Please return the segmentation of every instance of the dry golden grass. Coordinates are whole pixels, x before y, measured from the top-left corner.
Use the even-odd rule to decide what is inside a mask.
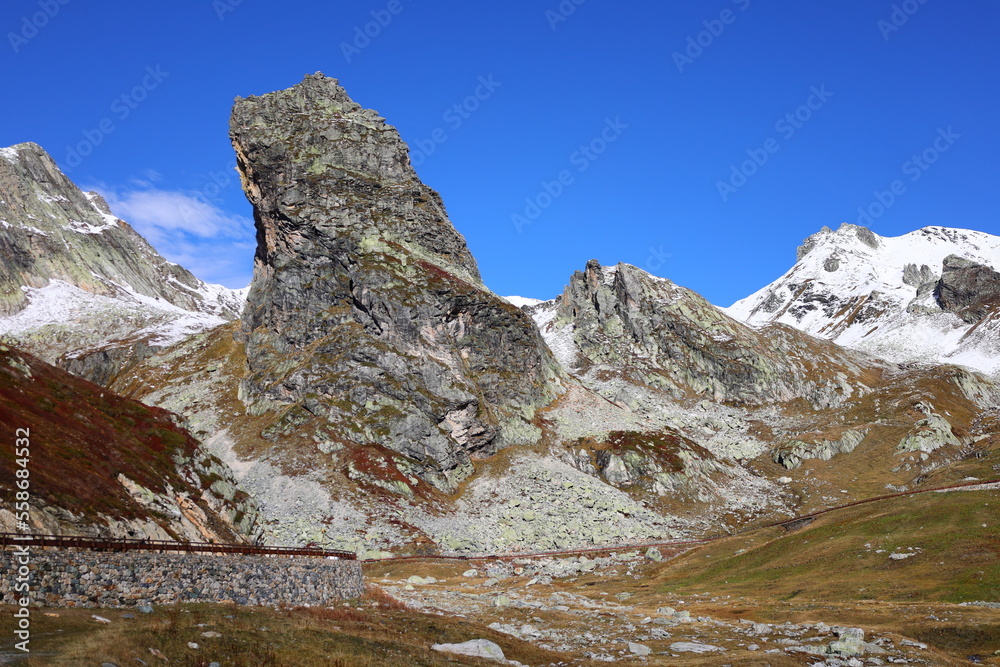
[[[763,592],[775,599],[801,598],[819,601],[873,600],[957,602],[1000,599],[1000,497],[988,490],[910,496],[839,510],[821,516],[811,525],[790,533],[781,528],[765,529],[715,542],[685,554],[662,569],[657,578],[661,586],[680,591],[712,590],[715,594],[759,595]],[[891,560],[888,555],[912,550],[917,554],[903,560]]]
[[[432,643],[456,643],[486,637],[502,646],[508,657],[530,664],[546,664],[559,661],[558,655],[466,621],[412,611],[373,586],[362,599],[329,608],[246,608],[223,605],[188,605],[158,608],[150,615],[135,613],[133,619],[122,618],[126,610],[54,610],[58,619],[34,613],[31,666],[59,667],[98,664],[104,661],[127,666],[140,657],[151,665],[167,664],[150,652],[152,647],[169,659],[169,664],[185,667],[206,667],[213,660],[230,667],[396,667],[495,664],[488,661],[444,654],[430,650]],[[4,612],[0,632],[11,637],[11,614]],[[96,613],[113,621],[110,625],[100,624],[91,618]],[[221,633],[220,638],[206,638],[201,635],[208,630]],[[189,641],[199,644],[199,649],[188,648]]]

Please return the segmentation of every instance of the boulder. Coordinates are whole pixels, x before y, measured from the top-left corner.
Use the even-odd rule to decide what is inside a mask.
[[[506,662],[506,658],[500,646],[488,640],[482,639],[476,639],[457,644],[434,644],[430,647],[436,651],[464,656],[489,659],[502,662]]]

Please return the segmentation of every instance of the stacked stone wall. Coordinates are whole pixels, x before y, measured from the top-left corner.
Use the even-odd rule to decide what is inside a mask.
[[[16,605],[25,594],[20,589],[26,575],[31,602],[56,607],[126,607],[145,604],[212,602],[257,606],[282,604],[320,606],[339,600],[359,597],[364,589],[361,567],[357,561],[293,557],[136,553],[79,552],[32,549],[26,555],[13,548],[0,549],[0,599],[2,603]]]

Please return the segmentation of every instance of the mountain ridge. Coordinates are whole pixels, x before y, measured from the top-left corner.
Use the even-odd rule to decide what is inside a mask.
[[[259,501],[265,539],[282,544],[315,543],[373,554],[524,551],[674,538],[743,527],[841,503],[848,498],[919,487],[921,480],[962,460],[990,434],[997,387],[981,375],[951,366],[910,367],[818,338],[785,323],[742,324],[688,289],[627,264],[604,268],[594,260],[572,275],[559,299],[544,302],[499,297],[486,289],[462,235],[452,226],[440,197],[418,179],[400,136],[380,115],[353,102],[336,80],[317,74],[286,90],[235,101],[230,134],[245,192],[253,207],[258,236],[254,281],[240,318],[194,334],[160,350],[111,347],[87,374],[118,363],[106,382],[114,391],[181,414],[207,449],[230,466],[242,487]],[[974,258],[949,260],[943,275],[908,259],[892,279],[948,308],[944,315],[971,327],[990,322],[992,272]],[[849,226],[842,231],[854,255],[824,256],[832,231],[814,239],[799,257],[829,274],[885,244],[874,233]],[[138,351],[124,366],[113,356],[121,349]]]
[[[1000,370],[1000,348],[997,344],[1000,323],[995,306],[983,303],[979,318],[969,323],[938,300],[940,282],[947,277],[949,256],[981,266],[978,291],[992,292],[983,281],[997,283],[985,269],[1000,267],[1000,238],[982,232],[942,227],[927,227],[896,237],[882,237],[865,228],[845,223],[836,231],[826,228],[808,238],[798,250],[796,263],[783,276],[724,310],[731,316],[755,326],[770,322],[783,323],[820,337],[899,363],[958,363],[993,375]]]
[[[105,384],[129,360],[240,316],[245,293],[201,281],[184,268],[165,259],[125,221],[115,216],[99,193],[82,191],[61,172],[52,157],[35,143],[25,143],[0,150],[0,327],[16,344],[46,360]]]

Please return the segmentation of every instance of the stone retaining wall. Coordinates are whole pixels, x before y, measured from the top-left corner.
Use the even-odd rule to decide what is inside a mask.
[[[322,606],[337,600],[356,598],[362,594],[364,587],[360,564],[356,561],[307,558],[217,555],[48,551],[33,549],[27,559],[30,595],[33,602],[55,607],[123,607],[144,604],[169,604],[177,602],[230,602],[243,605],[262,606],[281,604]],[[0,549],[0,603],[14,605],[23,594],[15,590],[21,559],[14,548]]]

